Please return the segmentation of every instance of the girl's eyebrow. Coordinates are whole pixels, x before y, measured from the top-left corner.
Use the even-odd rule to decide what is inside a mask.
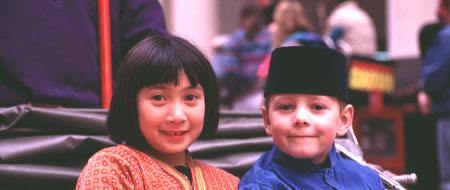
[[[168,87],[167,85],[158,84],[158,85],[149,86],[146,88],[151,89],[164,89]]]
[[[159,84],[157,85],[149,86],[148,89],[166,89],[171,85],[165,84]],[[184,89],[194,89],[203,90],[202,86],[201,85],[198,85],[194,86],[189,86]]]
[[[203,90],[203,89],[201,85],[195,85],[197,86],[192,86],[186,88],[188,89],[194,89]]]

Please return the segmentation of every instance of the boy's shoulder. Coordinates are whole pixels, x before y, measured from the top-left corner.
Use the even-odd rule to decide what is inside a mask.
[[[337,163],[341,166],[336,168],[347,172],[355,174],[355,175],[358,174],[361,176],[368,177],[373,177],[378,178],[379,176],[377,172],[367,166],[362,165],[352,160],[342,157],[341,158],[339,163]]]
[[[273,171],[262,169],[264,170],[256,170],[252,168],[244,175],[239,184],[239,190],[252,190],[257,189],[255,190],[262,189],[275,189],[274,187],[276,183],[278,178],[274,172]]]
[[[341,187],[345,189],[355,189],[359,188],[378,189],[384,189],[382,182],[377,172],[366,166],[364,166],[354,161],[344,158],[337,153],[336,164],[331,168],[325,170],[327,171],[307,172],[308,169],[300,170],[287,169],[286,171],[278,171],[281,167],[273,168],[277,166],[272,165],[271,150],[263,154],[249,171],[244,176],[241,180],[239,187],[240,190],[251,189],[288,189],[292,186],[307,188],[316,187],[322,187],[325,183],[335,187]],[[286,172],[290,173],[289,175],[284,173]],[[322,175],[317,175],[318,173],[322,173]],[[322,176],[326,178],[318,177],[316,176]]]
[[[384,189],[383,183],[382,183],[381,179],[376,171],[368,167],[369,166],[362,165],[352,160],[350,160],[346,158],[341,157],[340,161],[336,167],[335,166],[335,171],[337,175],[343,175],[347,178],[346,182],[347,182],[351,184],[347,184],[351,186],[357,185],[359,186],[363,186],[370,189]]]
[[[275,187],[283,184],[284,183],[279,183],[279,180],[277,176],[273,171],[265,169],[261,170],[256,170],[253,168],[246,173],[239,184],[239,188],[240,190],[245,189],[251,190],[256,189],[287,189],[285,188],[273,188]]]
[[[274,184],[278,179],[278,178],[272,167],[271,163],[271,159],[270,152],[272,151],[268,151],[264,153],[263,153],[253,166],[242,178],[239,184],[239,189],[241,190],[260,189],[274,189]]]

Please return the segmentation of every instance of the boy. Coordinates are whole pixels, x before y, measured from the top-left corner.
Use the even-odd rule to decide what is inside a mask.
[[[284,47],[275,49],[272,54],[267,80],[264,93],[265,101],[262,111],[266,133],[273,137],[274,145],[272,150],[264,153],[255,164],[244,176],[239,185],[239,189],[344,189],[385,189],[377,173],[369,168],[353,161],[342,158],[336,151],[334,144],[335,135],[341,136],[346,134],[352,124],[354,110],[352,105],[347,104],[347,65],[346,58],[340,53],[331,49],[298,46],[296,47]]]

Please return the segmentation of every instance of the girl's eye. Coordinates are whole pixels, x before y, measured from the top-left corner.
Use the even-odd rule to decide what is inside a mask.
[[[280,109],[285,110],[291,110],[292,108],[292,106],[288,104],[283,104],[285,105],[281,105],[280,108]]]
[[[161,95],[156,95],[152,97],[153,100],[158,101],[163,101],[164,99],[165,98]]]
[[[314,110],[320,110],[324,109],[324,106],[320,105],[313,105],[312,108]]]
[[[189,95],[187,96],[186,97],[187,102],[188,101],[192,101],[196,99],[198,97],[194,95]]]

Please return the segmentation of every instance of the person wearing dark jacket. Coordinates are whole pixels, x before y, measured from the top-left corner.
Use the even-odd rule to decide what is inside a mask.
[[[46,105],[68,107],[80,107],[91,108],[100,107],[100,87],[99,60],[98,5],[96,0],[80,0],[74,1],[52,0],[36,0],[30,1],[19,0],[15,1],[0,1],[0,107],[6,107],[21,104]],[[124,54],[136,43],[146,37],[155,34],[167,34],[162,7],[157,0],[110,0],[112,64],[113,72],[117,67]]]
[[[438,12],[439,17],[441,21],[445,26],[440,30],[425,53],[422,69],[422,73],[423,91],[431,98],[431,104],[430,113],[437,117],[437,133],[436,131],[437,139],[438,162],[440,171],[440,189],[446,190],[450,190],[450,106],[450,0],[441,0]]]

